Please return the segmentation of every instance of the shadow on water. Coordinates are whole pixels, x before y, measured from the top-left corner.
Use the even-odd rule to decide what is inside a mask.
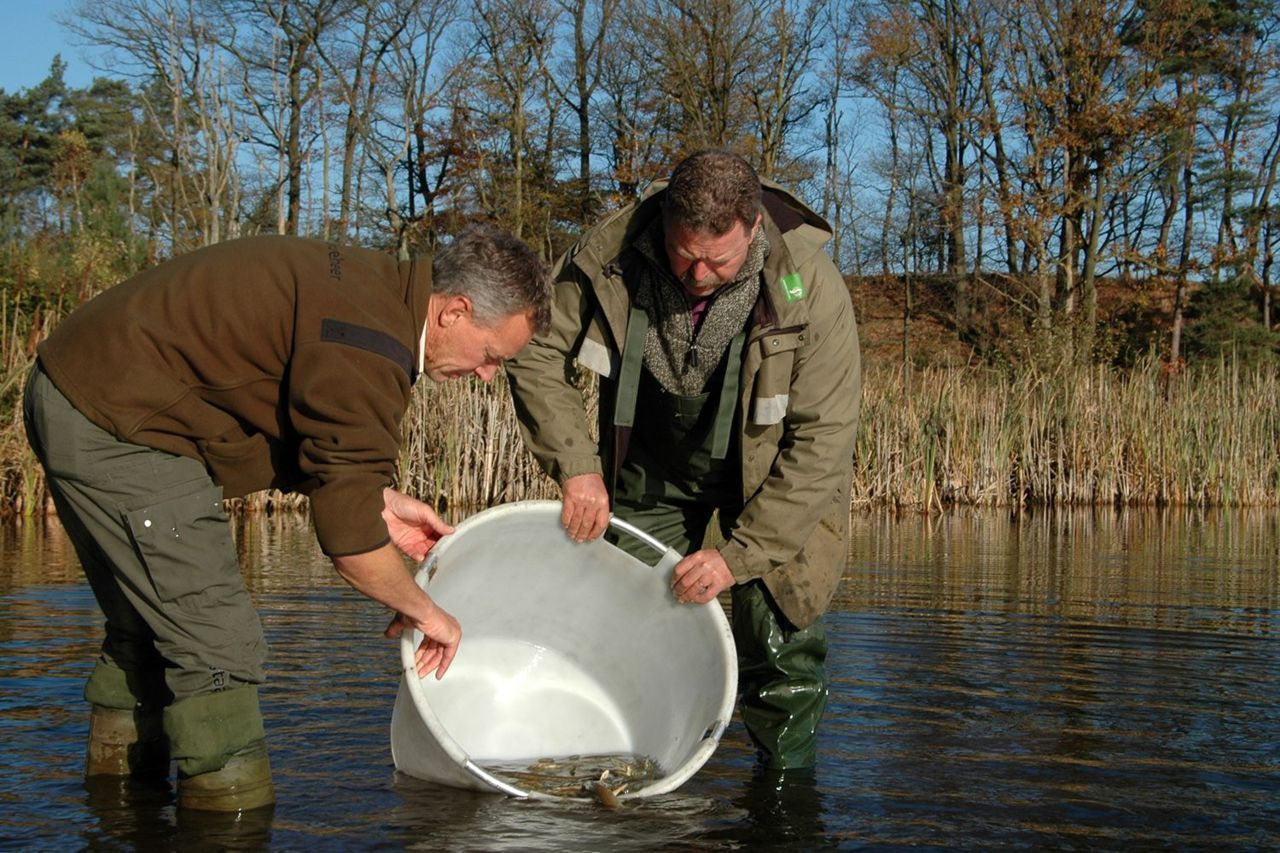
[[[81,778],[87,714],[80,693],[98,642],[100,617],[57,524],[0,528],[0,848],[563,850],[857,849],[899,847],[1273,848],[1280,844],[1280,715],[1273,697],[1280,670],[1280,524],[1271,513],[1049,513],[1015,520],[995,514],[957,514],[931,519],[857,515],[849,569],[829,615],[831,698],[816,771],[778,775],[755,771],[745,732],[735,720],[709,763],[677,792],[608,810],[586,803],[526,802],[439,787],[398,774],[391,765],[387,738],[399,671],[398,648],[381,637],[387,614],[344,587],[320,555],[305,523],[257,518],[237,531],[248,584],[261,611],[272,654],[263,702],[278,799],[275,808],[234,818],[176,811],[171,783],[125,783]]]

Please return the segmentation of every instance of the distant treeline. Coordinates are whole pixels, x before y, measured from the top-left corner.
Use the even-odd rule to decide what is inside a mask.
[[[81,297],[148,263],[210,242],[260,232],[296,233],[408,252],[430,248],[472,219],[498,221],[554,257],[591,220],[629,200],[691,149],[712,145],[740,150],[768,177],[795,189],[834,226],[833,254],[847,274],[890,282],[927,274],[947,278],[957,334],[985,351],[983,312],[994,302],[1040,334],[1069,327],[1081,353],[1093,357],[1099,278],[1123,282],[1138,300],[1155,288],[1168,295],[1169,318],[1158,347],[1166,359],[1275,353],[1275,252],[1280,243],[1280,3],[1255,0],[555,0],[78,0],[62,23],[104,73],[85,89],[67,87],[59,59],[42,85],[0,96],[0,235],[10,254],[0,284],[32,303]],[[49,277],[45,253],[59,255],[64,276]],[[73,278],[76,293],[47,292]]]
[[[256,233],[296,234],[408,253],[430,250],[473,219],[500,223],[553,258],[591,221],[633,199],[689,150],[716,145],[741,151],[765,177],[792,188],[833,226],[832,252],[863,304],[890,305],[900,318],[901,357],[870,360],[859,499],[930,507],[951,501],[1275,501],[1276,425],[1249,407],[1276,396],[1276,253],[1280,245],[1280,6],[1270,0],[806,0],[555,0],[80,0],[63,23],[103,73],[84,89],[68,86],[58,57],[41,85],[0,96],[0,403],[12,418],[0,435],[0,502],[11,509],[38,506],[40,485],[22,441],[16,398],[36,344],[75,305],[147,266],[205,244]],[[448,499],[463,504],[549,489],[523,455],[498,391],[430,387],[420,393],[453,399],[447,421],[415,415],[404,473],[426,493],[453,490],[460,471],[476,481]],[[924,294],[938,329],[971,358],[950,369],[929,362],[910,333]],[[1068,443],[1106,438],[1086,413],[1112,412],[1117,448]],[[1217,401],[1222,421],[1206,425],[1205,400],[1222,386],[1251,394]],[[1122,419],[1148,388],[1151,420]],[[1219,457],[1224,447],[1269,451],[1272,467],[1250,456]],[[976,419],[988,430],[956,432]]]

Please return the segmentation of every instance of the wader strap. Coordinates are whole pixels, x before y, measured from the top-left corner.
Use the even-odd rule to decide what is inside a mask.
[[[718,407],[713,429],[713,437],[711,456],[712,460],[723,460],[727,454],[739,392],[742,354],[746,333],[745,329],[736,334],[729,345]]]
[[[634,425],[635,412],[646,338],[649,327],[648,313],[643,309],[632,305],[630,310],[615,401],[613,422],[615,426],[630,427]]]

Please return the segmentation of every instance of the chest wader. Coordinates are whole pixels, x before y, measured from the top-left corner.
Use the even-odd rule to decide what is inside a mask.
[[[170,758],[178,764],[178,806],[213,811],[240,811],[268,805],[274,797],[258,699],[265,649],[260,622],[244,586],[221,495],[201,461],[122,441],[90,422],[61,394],[37,362],[30,375],[23,400],[28,440],[45,470],[47,486],[106,620],[106,637],[83,694],[91,706],[86,776],[168,775]]]
[[[707,384],[719,394],[678,395],[665,391],[643,366],[643,347],[649,324],[645,310],[631,308],[615,400],[614,427],[632,427],[627,453],[616,476],[613,506],[618,515],[685,555],[702,548],[712,516],[717,510],[721,536],[727,537],[741,509],[740,450],[733,439],[745,330],[733,337],[723,362]],[[772,770],[811,767],[816,759],[816,729],[826,706],[827,688],[824,665],[827,644],[822,620],[799,631],[778,610],[763,582],[756,580],[731,587],[731,624],[739,661],[740,714],[763,764]],[[615,543],[644,560],[653,554],[632,537]]]

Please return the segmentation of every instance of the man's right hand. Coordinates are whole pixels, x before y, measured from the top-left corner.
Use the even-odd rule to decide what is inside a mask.
[[[333,563],[340,575],[360,593],[390,608],[399,614],[384,632],[389,637],[398,638],[407,627],[421,630],[424,638],[415,655],[418,672],[421,677],[434,670],[437,678],[442,678],[455,657],[461,637],[461,630],[456,619],[436,604],[426,592],[419,587],[408,570],[397,547],[389,542],[374,550],[351,555],[333,557]]]
[[[437,679],[442,678],[449,667],[457,651],[461,636],[461,630],[456,618],[436,605],[429,620],[418,623],[403,614],[397,614],[385,631],[386,637],[394,639],[399,638],[405,630],[418,629],[424,637],[415,653],[415,663],[418,676],[423,679],[434,670]]]
[[[596,539],[607,529],[610,517],[609,499],[603,478],[600,474],[591,473],[571,477],[564,482],[562,490],[563,496],[562,524],[571,538],[579,543]]]

